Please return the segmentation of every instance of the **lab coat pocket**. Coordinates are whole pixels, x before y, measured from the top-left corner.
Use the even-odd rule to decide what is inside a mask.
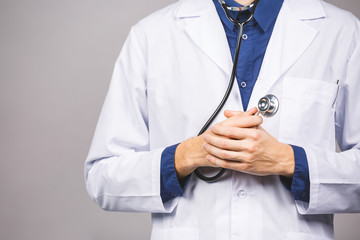
[[[334,105],[336,100],[338,89],[338,84],[311,79],[297,78],[285,78],[283,84],[283,90],[282,99],[280,105],[280,110],[281,114],[280,119],[280,124],[279,137],[280,141],[301,146],[308,145],[314,145],[331,150],[335,145],[335,126],[334,121],[335,110]]]
[[[289,233],[285,233],[283,237],[284,240],[332,240],[332,238],[328,238],[323,236],[310,234],[306,233],[294,232],[287,232]]]

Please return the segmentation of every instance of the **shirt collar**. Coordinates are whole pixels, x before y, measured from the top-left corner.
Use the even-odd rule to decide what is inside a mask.
[[[259,0],[254,16],[254,18],[265,33],[276,18],[280,10],[284,0]],[[243,6],[233,0],[224,0],[227,5],[236,7]],[[218,0],[213,0],[215,4],[220,6]],[[236,17],[236,15],[234,16],[232,17]]]
[[[264,32],[267,31],[270,26],[275,20],[276,19],[281,8],[284,0],[260,0],[259,2],[256,10],[254,16],[257,22]]]

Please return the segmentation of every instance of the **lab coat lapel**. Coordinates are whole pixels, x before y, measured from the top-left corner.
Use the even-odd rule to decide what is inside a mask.
[[[302,1],[294,0],[285,0],[279,14],[264,58],[261,70],[253,91],[250,101],[249,106],[257,106],[257,101],[267,93],[271,93],[271,89],[276,83],[301,56],[308,48],[316,37],[318,31],[307,24],[305,20],[315,19],[324,17],[325,14],[319,1],[317,0],[306,0]],[[301,6],[297,6],[297,4],[301,4]]]
[[[213,3],[211,0],[183,0],[183,3],[177,15],[185,24],[184,30],[191,39],[199,48],[206,55],[228,75],[230,75],[232,66],[232,59],[227,40],[226,35]]]

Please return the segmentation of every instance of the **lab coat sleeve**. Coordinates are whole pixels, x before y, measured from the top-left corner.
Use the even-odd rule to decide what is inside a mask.
[[[335,124],[336,136],[341,152],[331,152],[317,147],[309,146],[304,148],[306,152],[308,159],[310,174],[310,202],[306,203],[301,201],[295,201],[300,214],[322,214],[345,213],[351,213],[360,212],[360,103],[360,38],[358,33],[354,41],[354,46],[349,56],[344,79],[340,79],[340,86],[336,102],[335,113]]]
[[[131,31],[116,62],[111,82],[98,122],[88,156],[85,163],[85,178],[87,191],[95,203],[105,210],[114,211],[127,211],[161,213],[171,212],[177,204],[176,200],[163,203],[160,194],[160,171],[161,155],[164,148],[150,149],[148,115],[147,103],[146,76],[146,42],[145,35],[134,26]]]

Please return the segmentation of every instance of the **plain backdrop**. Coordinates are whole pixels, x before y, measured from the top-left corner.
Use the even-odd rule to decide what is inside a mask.
[[[101,210],[91,201],[86,192],[83,174],[83,164],[87,154],[101,108],[109,83],[115,61],[131,26],[139,20],[152,12],[173,2],[169,0],[140,0],[136,1],[110,0],[0,0],[0,151],[1,155],[0,178],[0,240],[72,240],[149,239],[151,228],[150,214],[144,214],[107,212]],[[360,215],[356,214],[336,215],[335,234],[337,240],[360,240]],[[349,10],[359,17],[360,5],[359,0],[331,0],[330,2]]]

